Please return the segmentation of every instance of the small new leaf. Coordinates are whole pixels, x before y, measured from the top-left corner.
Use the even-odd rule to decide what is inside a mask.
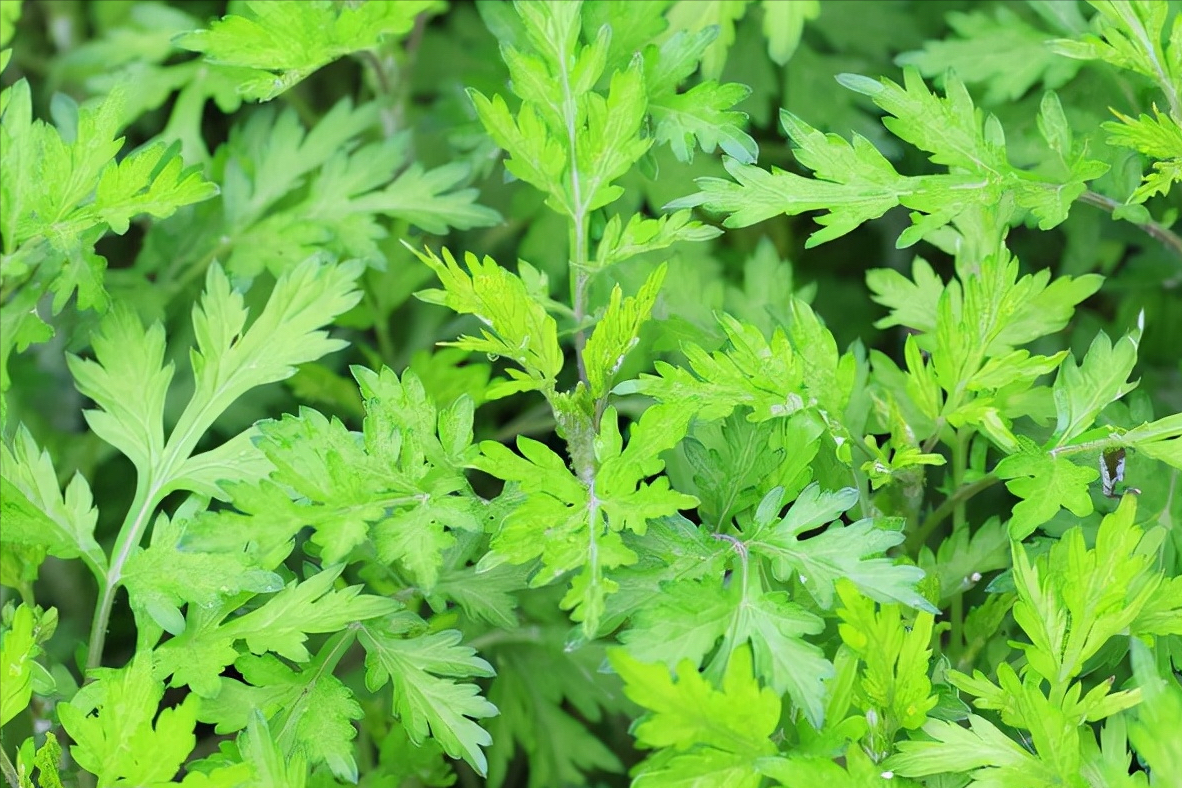
[[[521,278],[499,266],[489,256],[481,260],[471,253],[465,254],[465,272],[448,250],[442,249],[442,260],[429,250],[425,254],[415,251],[416,256],[438,275],[443,288],[421,291],[415,295],[426,302],[443,305],[459,313],[475,315],[486,327],[481,337],[467,336],[449,344],[463,349],[511,359],[524,369],[524,374],[511,372],[513,380],[501,383],[488,393],[490,399],[521,391],[537,390],[552,391],[564,358],[558,343],[556,322],[530,293]]]
[[[606,395],[611,387],[612,380],[622,365],[628,352],[638,343],[640,328],[648,319],[665,276],[666,268],[663,264],[650,275],[635,296],[624,298],[618,285],[613,289],[609,303],[602,318],[597,324],[586,344],[583,355],[591,396],[595,401]]]

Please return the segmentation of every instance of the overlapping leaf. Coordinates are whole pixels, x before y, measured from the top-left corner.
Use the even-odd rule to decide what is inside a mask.
[[[982,120],[962,82],[949,76],[945,99],[931,93],[913,68],[906,68],[904,84],[847,74],[839,78],[844,86],[867,96],[890,114],[883,122],[893,134],[930,154],[931,161],[949,168],[947,175],[901,176],[866,138],[855,135],[852,144],[837,135],[824,134],[785,110],[780,114],[783,127],[796,148],[797,162],[814,172],[812,179],[774,168],[770,172],[729,158],[725,165],[734,182],[713,178],[698,179],[699,192],[669,204],[672,209],[699,206],[724,215],[727,227],[746,227],[780,214],[796,215],[808,211],[825,211],[815,220],[824,228],[812,234],[805,245],[811,247],[839,237],[900,204],[915,211],[912,226],[899,237],[898,246],[909,246],[968,211],[997,204],[1007,193],[1039,220],[1040,229],[1050,229],[1065,220],[1071,202],[1085,191],[1085,181],[1101,176],[1108,165],[1084,158],[1081,151],[1063,151],[1065,170],[1053,176],[1033,176],[1008,164],[1002,131],[995,119]]]

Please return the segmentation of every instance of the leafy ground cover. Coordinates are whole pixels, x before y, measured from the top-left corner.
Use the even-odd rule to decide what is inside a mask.
[[[469,786],[1154,788],[1182,785],[1182,240],[1175,228],[1182,167],[1182,5],[1172,0],[981,2],[966,0],[588,0],[581,2],[5,1],[0,7],[0,398],[2,775],[9,786]]]

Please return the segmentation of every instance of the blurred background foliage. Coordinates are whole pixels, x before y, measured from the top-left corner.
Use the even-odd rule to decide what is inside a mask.
[[[524,259],[537,271],[532,283],[556,295],[567,292],[567,226],[536,190],[506,177],[498,149],[483,131],[465,89],[502,94],[509,75],[498,52],[498,39],[513,35],[500,2],[427,3],[410,31],[371,50],[330,63],[268,103],[243,102],[235,74],[175,45],[174,37],[241,9],[237,1],[39,0],[23,4],[3,85],[28,78],[36,117],[56,117],[69,110],[61,95],[80,103],[127,84],[125,152],[158,138],[180,144],[186,164],[198,164],[216,182],[250,181],[237,195],[226,187],[219,197],[97,241],[111,295],[129,299],[146,319],[165,320],[173,354],[190,345],[189,310],[211,261],[220,260],[235,279],[267,282],[315,247],[368,260],[364,300],[339,323],[350,349],[238,402],[216,426],[209,440],[222,440],[256,421],[310,404],[357,427],[363,412],[348,364],[413,369],[441,403],[465,391],[479,403],[499,363],[434,346],[461,333],[469,320],[410,297],[432,277],[402,244],[432,244],[489,255],[506,265]],[[748,84],[749,132],[759,145],[759,163],[801,172],[777,123],[781,106],[824,132],[864,134],[903,174],[939,171],[924,155],[887,133],[872,102],[833,79],[844,72],[900,79],[901,65],[912,64],[937,84],[949,68],[965,81],[978,105],[1001,120],[1014,164],[1037,162],[1035,118],[1045,89],[1057,90],[1070,124],[1113,169],[1091,187],[1118,205],[1137,187],[1145,162],[1135,151],[1109,147],[1099,123],[1111,119],[1110,107],[1130,116],[1149,111],[1161,94],[1151,82],[1098,62],[1064,59],[1045,48],[1047,39],[1076,36],[1087,28],[1086,8],[1073,0],[1018,2],[966,0],[821,0],[785,65],[769,56],[762,4],[703,3],[703,24],[721,23],[724,44],[712,63],[722,81]],[[670,338],[690,339],[708,348],[723,344],[713,314],[724,309],[771,332],[774,310],[793,291],[810,301],[844,348],[857,340],[900,361],[905,333],[874,326],[888,311],[871,300],[864,276],[869,268],[891,267],[907,273],[918,251],[946,281],[952,274],[952,257],[930,245],[898,250],[894,243],[909,221],[900,207],[831,243],[806,250],[805,239],[816,229],[811,216],[782,216],[696,244],[684,244],[631,261],[614,272],[626,292],[634,292],[658,263],[670,263],[655,331],[651,325],[621,376],[623,380],[678,352]],[[1157,414],[1182,412],[1182,257],[1177,249],[1097,205],[1077,204],[1066,222],[1049,232],[1018,226],[1008,240],[1025,272],[1047,268],[1057,275],[1104,274],[1107,283],[1075,313],[1067,343],[1079,357],[1099,330],[1122,335],[1144,310],[1146,327],[1139,354],[1141,390]],[[24,422],[54,457],[62,480],[82,470],[104,505],[96,536],[112,533],[132,495],[130,463],[86,429],[61,350],[84,350],[97,315],[69,307],[53,318],[58,338],[10,359],[9,423]],[[335,203],[317,192],[329,154],[348,149],[363,168],[380,162],[398,177],[448,168],[437,220],[403,205],[378,219],[379,233],[331,216]],[[699,153],[686,163],[661,146],[622,181],[627,195],[609,210],[625,215],[642,207],[656,217],[666,203],[694,191],[694,178],[725,175],[718,156]],[[476,438],[551,434],[554,422],[546,405],[524,394],[484,406]],[[39,602],[62,608],[60,644],[89,619],[92,591],[72,569],[46,565]],[[318,159],[299,139],[333,113],[354,115]],[[1160,225],[1176,222],[1182,194],[1176,189],[1145,204]],[[115,618],[110,642],[131,647],[130,613]],[[292,177],[266,201],[257,196],[275,172]],[[613,282],[605,276],[593,288],[593,305],[604,304]],[[256,306],[266,299],[266,286],[249,291]],[[179,403],[188,395],[180,385],[169,395]],[[594,220],[599,233],[610,215]]]

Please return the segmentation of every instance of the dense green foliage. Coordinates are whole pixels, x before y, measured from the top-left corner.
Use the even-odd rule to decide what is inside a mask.
[[[1175,232],[1182,178],[1182,4],[1164,0],[761,0],[588,0],[580,2],[8,0],[0,4],[0,235],[0,469],[2,473],[0,699],[4,780],[13,787],[473,786],[1138,788],[1180,785],[1182,743],[1182,238]]]

